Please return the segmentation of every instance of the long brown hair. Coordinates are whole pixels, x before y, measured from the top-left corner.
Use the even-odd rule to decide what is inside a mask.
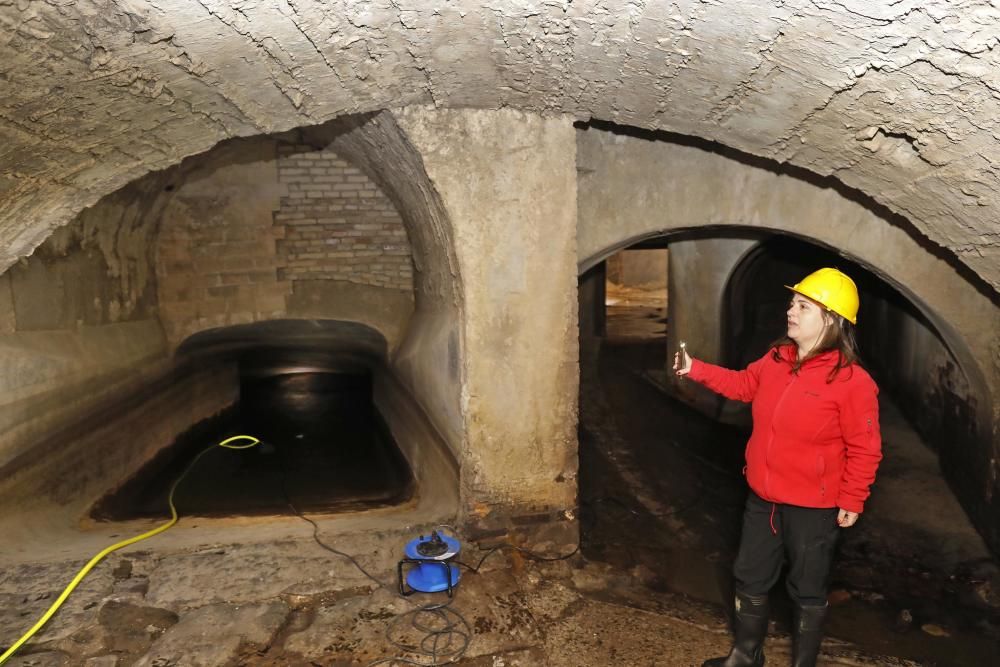
[[[785,345],[791,345],[795,356],[791,362],[793,373],[797,373],[804,363],[810,359],[824,353],[831,351],[838,351],[838,360],[827,377],[827,383],[832,383],[841,370],[849,367],[858,360],[858,353],[854,325],[841,316],[824,308],[824,317],[832,318],[832,326],[826,327],[822,336],[810,352],[802,359],[797,358],[797,343],[786,335],[774,342],[771,346],[773,359],[777,361],[785,361],[780,351]]]

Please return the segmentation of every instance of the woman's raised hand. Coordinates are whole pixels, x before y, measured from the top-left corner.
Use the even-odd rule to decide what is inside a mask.
[[[692,364],[692,358],[687,354],[685,346],[675,354],[673,368],[678,376],[682,377],[686,375],[690,372]]]

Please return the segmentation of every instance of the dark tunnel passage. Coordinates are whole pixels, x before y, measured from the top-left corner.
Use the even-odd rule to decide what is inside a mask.
[[[856,281],[861,297],[857,338],[865,367],[878,377],[880,386],[902,399],[901,406],[909,418],[920,422],[920,430],[929,436],[928,444],[935,446],[943,432],[974,438],[979,429],[977,423],[977,404],[982,398],[970,394],[972,382],[942,334],[912,302],[891,285],[858,264],[829,249],[787,236],[775,236],[759,244],[735,268],[727,283],[721,327],[725,337],[724,362],[732,367],[743,367],[764,353],[769,344],[780,337],[784,330],[784,314],[789,302],[786,285],[791,285],[818,266],[840,267]],[[965,405],[933,405],[915,389],[914,375],[934,373],[928,367],[935,362],[941,368],[935,372],[959,375],[950,382],[966,395]]]
[[[173,482],[190,467],[176,493],[177,511],[188,516],[244,516],[295,512],[347,512],[397,504],[413,496],[415,478],[374,401],[374,372],[384,340],[373,330],[353,323],[277,321],[211,331],[192,338],[181,347],[180,357],[194,357],[204,364],[234,363],[239,386],[236,402],[224,411],[189,428],[127,480],[97,502],[91,513],[92,518],[113,521],[162,516]],[[256,446],[231,451],[214,445],[238,434],[260,439]]]
[[[918,308],[892,286],[851,261],[820,246],[790,237],[770,236],[739,255],[727,275],[718,301],[699,295],[696,307],[716,310],[720,329],[720,364],[742,369],[782,335],[789,286],[819,266],[838,266],[858,281],[863,306],[859,316],[859,344],[863,362],[880,384],[885,459],[861,525],[841,537],[831,580],[831,635],[867,648],[940,665],[989,665],[1000,645],[1000,617],[987,601],[998,572],[997,562],[973,527],[945,477],[948,453],[976,446],[955,429],[959,422],[974,436],[976,393],[945,337]],[[587,557],[632,572],[661,594],[725,606],[731,595],[731,567],[738,543],[746,485],[741,473],[743,448],[749,433],[746,408],[718,405],[703,410],[672,391],[669,311],[682,318],[692,299],[677,290],[685,284],[683,256],[672,257],[670,236],[640,246],[665,248],[670,266],[664,286],[622,284],[620,266],[607,271],[602,263],[581,277],[580,505],[582,550]],[[939,367],[951,369],[950,391],[968,408],[964,412],[941,398],[932,380]],[[779,607],[771,619],[787,630],[790,609],[782,583],[773,590]]]
[[[857,282],[861,300],[856,331],[862,365],[874,376],[884,396],[890,398],[921,437],[921,442],[939,457],[943,475],[968,512],[984,511],[983,500],[969,493],[977,467],[977,452],[988,451],[989,393],[981,381],[974,364],[963,354],[965,345],[947,330],[947,323],[930,321],[934,313],[926,312],[894,286],[848,258],[816,244],[786,236],[772,236],[754,248],[735,267],[727,283],[722,312],[723,363],[733,368],[742,368],[765,352],[769,344],[782,336],[789,291],[783,286],[791,285],[818,266],[835,266],[847,272]]]
[[[270,354],[247,352],[242,359],[239,403],[215,417],[192,426],[120,487],[97,503],[90,515],[102,521],[162,516],[172,484],[207,446],[244,433],[260,439],[258,446],[232,452],[213,446],[187,474],[177,492],[177,511],[190,516],[241,516],[261,514],[286,514],[295,509],[312,512],[353,511],[402,503],[412,495],[413,475],[373,401],[371,373],[271,368],[264,374],[252,367]],[[295,350],[283,351],[283,363],[295,364]]]

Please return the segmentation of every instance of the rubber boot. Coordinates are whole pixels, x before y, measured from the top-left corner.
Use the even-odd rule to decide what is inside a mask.
[[[793,630],[793,667],[815,667],[822,639],[822,629],[829,605],[812,606],[802,605],[795,608],[795,622]]]
[[[737,591],[735,598],[734,631],[734,644],[728,656],[710,659],[704,662],[702,667],[762,667],[764,663],[763,644],[768,630],[768,599],[766,595],[760,596],[747,595]]]

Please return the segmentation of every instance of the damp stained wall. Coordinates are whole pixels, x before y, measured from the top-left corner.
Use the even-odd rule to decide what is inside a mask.
[[[278,271],[289,259],[274,246],[285,230],[274,221],[288,191],[278,180],[276,140],[258,140],[227,146],[198,162],[146,177],[103,200],[57,232],[36,251],[0,276],[0,362],[5,370],[0,381],[0,467],[5,471],[3,494],[10,508],[33,494],[51,494],[58,503],[75,503],[77,509],[127,476],[182,431],[234,402],[238,387],[232,363],[190,365],[174,359],[173,350],[188,335],[215,326],[286,317],[318,317],[368,320],[397,340],[413,307],[410,271],[394,276],[393,285],[357,285],[348,281],[345,295],[305,270],[300,280],[278,280]],[[393,260],[409,263],[409,247],[398,216],[386,223],[387,202],[357,169],[339,165],[340,174],[320,191],[345,199],[362,191],[373,195],[355,198],[370,205],[353,206],[356,220],[326,222],[349,232],[371,223],[371,206],[379,208],[375,225],[393,227]],[[368,283],[380,282],[380,276],[363,273],[383,255],[375,251],[350,268]],[[297,285],[303,286],[299,300],[285,305]],[[315,270],[330,257],[310,264]],[[100,458],[86,455],[101,450]]]
[[[576,438],[578,382],[576,276],[576,220],[575,135],[570,118],[537,116],[514,111],[443,111],[412,107],[398,113],[399,123],[421,155],[427,173],[451,222],[463,286],[462,375],[463,440],[461,455],[463,501],[471,514],[489,523],[499,507],[505,513],[559,511],[574,506],[576,493]]]
[[[54,235],[32,255],[0,275],[0,363],[4,370],[0,377],[0,467],[10,465],[48,437],[52,430],[70,424],[76,417],[133,388],[155,374],[167,354],[166,341],[156,315],[156,285],[151,256],[152,227],[147,223],[163,203],[157,197],[158,184],[151,181],[110,196]]]
[[[575,132],[570,118],[534,116],[513,111],[440,111],[427,107],[396,111],[392,124],[427,180],[419,197],[430,194],[448,245],[435,238],[438,254],[455,257],[454,268],[415,255],[414,295],[403,301],[405,318],[373,322],[400,343],[388,362],[403,382],[430,390],[412,394],[436,426],[458,417],[445,433],[455,436],[447,442],[459,464],[461,498],[466,514],[488,526],[508,526],[512,516],[543,516],[572,526],[569,512],[576,498],[577,341]],[[335,280],[281,270],[288,230],[275,232],[285,196],[274,160],[275,143],[241,141],[142,184],[159,204],[142,219],[149,229],[142,244],[151,293],[148,311],[161,359],[191,333],[233,324],[301,316],[284,303],[297,282]],[[338,317],[336,299],[314,303],[310,316]],[[461,398],[442,413],[428,397]],[[207,405],[216,410],[234,396],[221,390]],[[386,285],[347,284],[386,292]],[[403,373],[415,351],[418,365]],[[233,379],[231,364],[218,377]],[[437,234],[434,227],[417,230],[419,234]],[[436,363],[443,348],[449,363]],[[332,272],[340,257],[329,257]],[[36,414],[48,418],[40,404]]]
[[[873,352],[869,362],[877,376],[882,390],[891,392],[900,408],[928,445],[935,450],[947,480],[987,541],[995,550],[1000,542],[1000,493],[996,481],[1000,476],[1000,459],[997,455],[997,439],[994,432],[992,452],[989,446],[989,423],[982,418],[983,413],[989,414],[990,395],[984,391],[960,354],[956,354],[954,337],[894,291],[883,289],[865,295],[867,303],[861,313],[866,319],[866,328],[859,332],[859,342]]]
[[[1000,343],[1000,312],[988,287],[932,247],[906,221],[885,213],[857,192],[850,199],[828,181],[816,181],[804,173],[793,175],[745,156],[660,140],[592,129],[578,130],[579,208],[578,242],[580,270],[585,270],[618,249],[652,236],[694,230],[718,230],[727,226],[761,232],[778,231],[809,240],[844,253],[896,287],[932,315],[936,325],[954,332],[992,397],[1000,393],[1000,365],[996,352]],[[983,419],[1000,424],[999,409],[991,405]]]
[[[209,364],[197,369],[174,365],[159,317],[153,254],[154,223],[164,203],[162,178],[150,177],[108,197],[59,230],[34,253],[0,275],[0,367],[0,523],[52,528],[52,520],[73,526],[87,507],[113,483],[121,482],[184,429],[230,405],[235,398],[236,379],[227,368]]]
[[[717,238],[677,241],[670,244],[671,259],[668,278],[668,312],[667,335],[668,366],[672,365],[673,353],[679,349],[679,342],[685,341],[692,356],[716,364],[723,363],[727,331],[723,330],[724,299],[728,281],[736,265],[758,242],[751,240],[721,236]],[[697,383],[677,380],[671,372],[667,377],[671,380],[674,394],[712,416],[730,418],[723,412],[732,406],[719,401],[719,397]]]

